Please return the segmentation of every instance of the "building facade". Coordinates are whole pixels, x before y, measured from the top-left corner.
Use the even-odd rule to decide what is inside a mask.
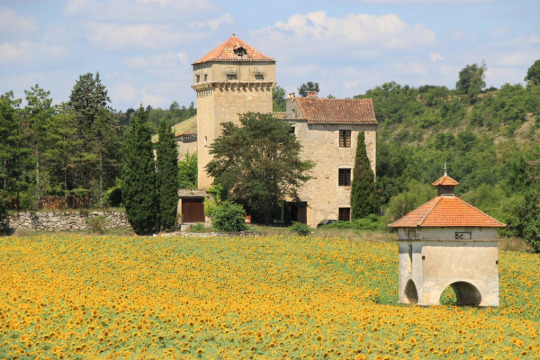
[[[312,178],[299,191],[299,201],[289,201],[284,204],[282,218],[285,223],[296,221],[315,226],[323,220],[350,220],[350,193],[358,134],[363,130],[368,157],[374,172],[376,164],[376,135],[377,123],[371,99],[319,99],[316,93],[311,93],[307,98],[291,96],[286,100],[287,108],[286,113],[275,113],[275,116],[290,124],[302,147],[301,157],[305,160],[311,160],[315,165],[310,174]],[[233,35],[219,46],[193,64],[193,88],[197,94],[197,113],[196,128],[198,163],[198,190],[208,190],[214,181],[206,172],[205,167],[213,157],[209,153],[209,147],[221,134],[223,122],[239,123],[239,115],[248,112],[272,113],[273,104],[272,91],[275,84],[275,60],[263,54]],[[181,200],[200,201],[192,197],[183,199],[181,194]]]

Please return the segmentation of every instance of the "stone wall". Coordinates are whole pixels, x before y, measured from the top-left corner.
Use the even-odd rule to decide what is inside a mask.
[[[130,227],[125,213],[118,211],[69,211],[43,212],[19,212],[9,217],[9,226],[14,229],[18,228],[39,231],[58,231],[81,230],[87,230],[86,220],[90,217],[101,215],[106,216],[106,222],[105,229],[126,228]]]
[[[327,219],[338,220],[339,208],[350,208],[350,198],[351,186],[339,186],[339,169],[351,169],[351,181],[355,161],[358,136],[360,132],[364,132],[367,155],[374,174],[376,166],[376,125],[358,124],[309,124],[304,120],[286,120],[294,128],[294,132],[302,146],[301,155],[302,160],[310,160],[314,162],[315,166],[309,174],[313,177],[298,190],[300,200],[307,202],[307,224],[315,228],[320,221]],[[351,147],[339,147],[339,130],[351,130]]]

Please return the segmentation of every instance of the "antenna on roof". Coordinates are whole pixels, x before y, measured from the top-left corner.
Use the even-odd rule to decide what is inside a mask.
[[[446,162],[445,160],[444,167],[444,176],[447,176],[447,169]]]

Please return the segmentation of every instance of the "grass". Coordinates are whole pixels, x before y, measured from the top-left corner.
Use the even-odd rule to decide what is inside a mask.
[[[377,240],[367,234],[336,237],[322,231],[315,231],[317,236],[289,236],[283,228],[282,233],[269,236],[203,238],[180,236],[163,237],[105,236],[43,234],[0,238],[0,358],[138,358],[142,359],[211,358],[381,358],[539,358],[540,298],[535,294],[540,286],[540,257],[532,254],[504,251],[499,255],[501,306],[497,308],[462,308],[453,306],[411,307],[397,304],[397,245],[383,234]],[[359,236],[366,236],[370,241],[362,241]]]

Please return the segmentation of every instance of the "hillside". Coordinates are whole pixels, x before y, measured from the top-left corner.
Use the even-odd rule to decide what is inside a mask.
[[[377,87],[360,96],[373,99],[379,125],[377,151],[377,178],[381,205],[385,208],[397,194],[408,191],[425,194],[420,198],[426,198],[433,194],[428,185],[442,175],[444,164],[447,164],[449,174],[460,182],[457,193],[483,210],[505,221],[509,220],[511,207],[522,198],[525,190],[540,179],[540,85],[505,85],[500,89],[490,89],[473,98],[458,93],[445,87],[429,86],[415,88],[391,82]],[[385,209],[390,212],[394,210],[391,205]],[[424,199],[413,199],[417,203]]]

